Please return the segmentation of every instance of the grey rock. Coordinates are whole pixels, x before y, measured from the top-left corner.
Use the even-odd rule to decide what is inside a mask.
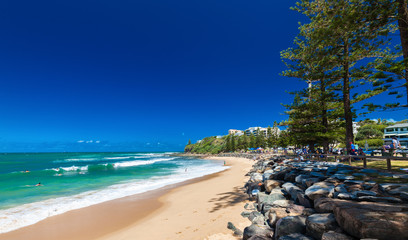
[[[244,210],[241,214],[242,217],[247,218],[250,216],[251,212],[245,211]]]
[[[274,173],[274,171],[272,170],[269,170],[265,171],[262,175],[263,181],[265,181],[269,179],[271,175],[272,176]]]
[[[402,200],[394,197],[384,197],[366,196],[360,196],[362,197],[358,197],[357,200],[362,201],[377,202],[381,202],[398,203],[402,203]]]
[[[371,174],[378,174],[378,170],[374,169],[363,169],[359,171],[362,173]]]
[[[262,182],[263,178],[261,174],[259,173],[252,173],[250,178],[250,182]]]
[[[353,173],[352,176],[357,177],[366,177],[367,175],[363,173]]]
[[[266,225],[266,220],[264,215],[258,215],[260,216],[255,216],[257,217],[253,218],[251,222],[254,224],[259,225]]]
[[[354,194],[358,197],[365,196],[376,196],[377,194],[378,193],[371,191],[364,190],[360,191],[356,191],[352,193]]]
[[[280,237],[279,240],[313,240],[313,239],[302,234],[298,233],[293,233],[295,234],[291,234],[284,236]]]
[[[248,218],[251,222],[257,217],[262,215],[260,212],[254,211],[250,213],[248,217]]]
[[[325,175],[319,172],[312,172],[309,174],[313,177],[320,178],[325,178]]]
[[[296,175],[295,182],[301,184],[302,184],[302,181],[311,177],[308,175],[302,174],[297,176]]]
[[[317,239],[321,239],[324,232],[337,229],[339,227],[336,222],[336,220],[333,214],[331,213],[328,213],[324,214],[314,214],[307,217],[306,222],[306,228],[307,234],[312,236]]]
[[[277,238],[294,233],[305,233],[306,229],[305,220],[306,222],[306,217],[302,216],[287,216],[289,217],[280,218],[276,224],[276,236]]]
[[[344,193],[348,193],[347,189],[345,188],[344,184],[339,184],[341,185],[337,185],[335,188],[336,193],[337,192]]]
[[[307,196],[312,200],[314,200],[322,197],[326,197],[330,195],[330,194],[334,192],[334,185],[330,183],[326,182],[320,182],[316,183],[312,186],[306,189],[305,194]]]
[[[296,198],[298,203],[303,206],[307,208],[311,208],[313,206],[312,203],[308,197],[302,192],[298,192]]]
[[[283,184],[282,186],[285,190],[286,191],[290,194],[292,200],[295,201],[297,200],[297,195],[299,192],[303,193],[303,190],[298,187],[292,183],[286,182],[288,183]]]
[[[353,238],[345,234],[332,231],[328,231],[330,232],[325,232],[322,236],[321,240],[353,240]]]
[[[270,240],[273,239],[267,236],[259,235],[255,235],[251,237],[247,240]]]
[[[265,225],[261,225],[259,226],[255,224],[251,224],[251,225],[245,228],[243,234],[243,240],[247,240],[253,236],[258,235],[258,236],[262,236],[272,238],[274,234],[273,230],[269,227]]]
[[[356,197],[353,195],[349,193],[338,193],[336,197],[340,199],[351,200],[351,199],[355,199]]]
[[[302,186],[303,185],[307,187],[309,187],[316,183],[320,181],[318,178],[310,178],[305,180],[302,182]]]

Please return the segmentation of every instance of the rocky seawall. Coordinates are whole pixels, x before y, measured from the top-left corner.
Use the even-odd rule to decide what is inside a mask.
[[[316,162],[310,161],[300,162],[282,157],[260,155],[250,157],[243,155],[238,157],[245,157],[257,160],[248,174],[250,178],[245,187],[249,196],[253,199],[254,203],[245,205],[245,210],[241,215],[248,218],[252,224],[241,231],[229,223],[227,227],[233,230],[245,240],[264,240],[268,239],[285,240],[292,240],[296,239],[305,240],[332,240],[336,239],[343,240],[365,239],[408,240],[408,183],[378,183],[371,180],[376,176],[384,176],[394,179],[408,179],[408,174],[396,174],[381,172],[374,169],[364,169],[331,162]]]

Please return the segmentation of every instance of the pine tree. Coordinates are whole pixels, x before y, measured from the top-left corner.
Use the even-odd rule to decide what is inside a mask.
[[[350,144],[353,140],[352,122],[355,115],[352,104],[365,100],[388,90],[387,85],[375,86],[373,71],[379,63],[375,60],[390,54],[385,47],[389,40],[384,37],[393,30],[389,23],[372,15],[371,1],[357,0],[317,0],[311,1],[301,0],[295,9],[310,18],[310,23],[302,25],[300,29],[300,35],[295,41],[297,48],[284,52],[284,56],[291,60],[295,60],[294,64],[288,65],[290,70],[286,71],[286,75],[298,76],[309,82],[319,82],[320,94],[323,98],[319,103],[327,103],[326,97],[331,98],[337,96],[333,93],[337,92],[342,99],[343,118],[345,122],[347,148],[350,149]],[[327,135],[330,121],[328,121],[327,110],[331,109],[327,106],[321,104],[321,123],[323,127],[322,131],[323,135]],[[361,84],[372,85],[365,92],[353,89]]]
[[[191,140],[190,138],[187,145],[191,145]]]
[[[235,140],[235,136],[234,135],[230,135],[230,139],[231,137],[230,141],[231,147],[230,151],[234,152],[236,149]]]

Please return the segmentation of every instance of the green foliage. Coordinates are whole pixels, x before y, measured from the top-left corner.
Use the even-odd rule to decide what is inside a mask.
[[[382,139],[376,138],[378,139],[367,139],[354,142],[356,143],[359,147],[364,148],[365,144],[366,140],[367,142],[367,143],[370,148],[374,148],[383,146],[384,145],[384,141]]]

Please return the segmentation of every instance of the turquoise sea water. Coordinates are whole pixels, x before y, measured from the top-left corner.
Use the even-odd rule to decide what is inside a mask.
[[[174,156],[169,153],[0,153],[0,233],[11,231],[37,222],[46,218],[72,210],[114,199],[144,192],[172,184],[214,173],[225,169],[221,162]],[[42,186],[36,186],[39,182]]]

